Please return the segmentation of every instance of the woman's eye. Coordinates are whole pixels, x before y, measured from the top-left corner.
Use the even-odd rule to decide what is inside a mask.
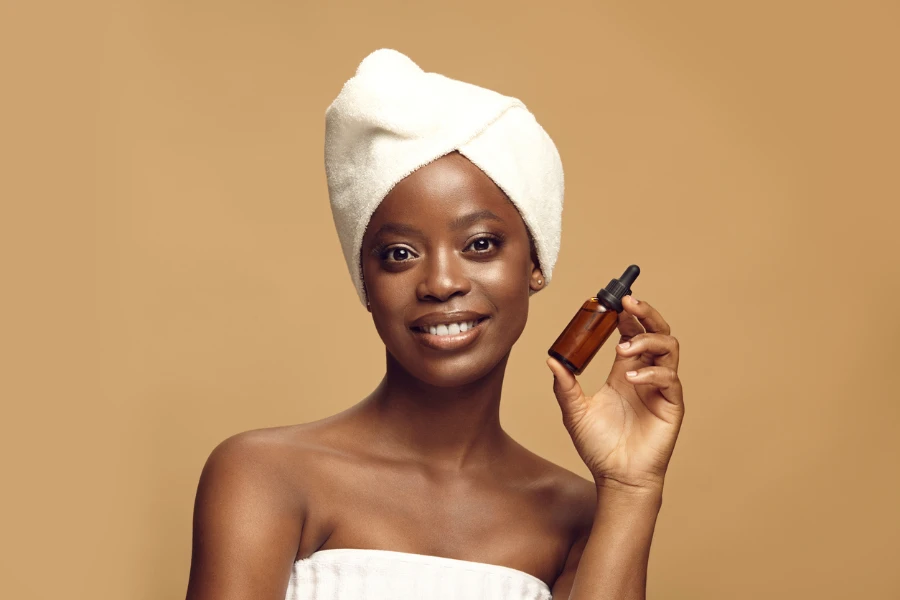
[[[388,262],[402,262],[407,260],[413,256],[408,249],[401,247],[397,247],[386,250],[383,256]]]
[[[476,253],[480,253],[487,252],[493,249],[492,247],[498,246],[498,241],[492,238],[488,237],[483,237],[477,239],[470,244],[470,247],[473,248]]]
[[[418,257],[410,249],[400,246],[380,250],[376,247],[375,252],[379,254],[384,262],[389,263],[394,263],[407,262],[412,259]],[[491,253],[497,249],[501,244],[501,240],[493,237],[485,236],[476,239],[468,245],[466,249],[471,249],[476,254],[486,254]]]

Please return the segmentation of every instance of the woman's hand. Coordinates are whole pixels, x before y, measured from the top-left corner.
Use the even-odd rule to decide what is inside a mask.
[[[665,474],[684,415],[682,388],[678,375],[679,344],[670,334],[670,328],[659,312],[645,302],[625,295],[618,323],[621,338],[616,349],[617,355],[605,385],[592,396],[586,396],[573,374],[552,357],[547,362],[554,375],[554,392],[561,407],[564,423],[581,457],[592,473],[597,484],[620,487],[629,491],[661,491]],[[631,342],[625,349],[620,344]]]

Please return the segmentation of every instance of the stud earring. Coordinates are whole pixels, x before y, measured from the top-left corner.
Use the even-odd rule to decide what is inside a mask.
[[[541,279],[538,279],[537,281],[538,285],[542,285],[542,283],[543,283]]]

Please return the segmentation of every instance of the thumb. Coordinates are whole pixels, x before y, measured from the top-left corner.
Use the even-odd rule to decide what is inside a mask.
[[[563,412],[564,417],[573,417],[583,411],[585,407],[585,399],[583,391],[574,374],[567,369],[558,361],[554,357],[547,358],[547,363],[554,376],[554,381],[553,390]]]

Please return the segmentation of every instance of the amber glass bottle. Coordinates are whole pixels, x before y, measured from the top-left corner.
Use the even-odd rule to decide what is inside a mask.
[[[638,265],[630,265],[620,279],[614,279],[594,297],[587,300],[550,348],[548,354],[559,361],[577,376],[581,374],[603,344],[617,327],[618,315],[623,309],[620,299],[632,293],[630,287],[640,273]]]

